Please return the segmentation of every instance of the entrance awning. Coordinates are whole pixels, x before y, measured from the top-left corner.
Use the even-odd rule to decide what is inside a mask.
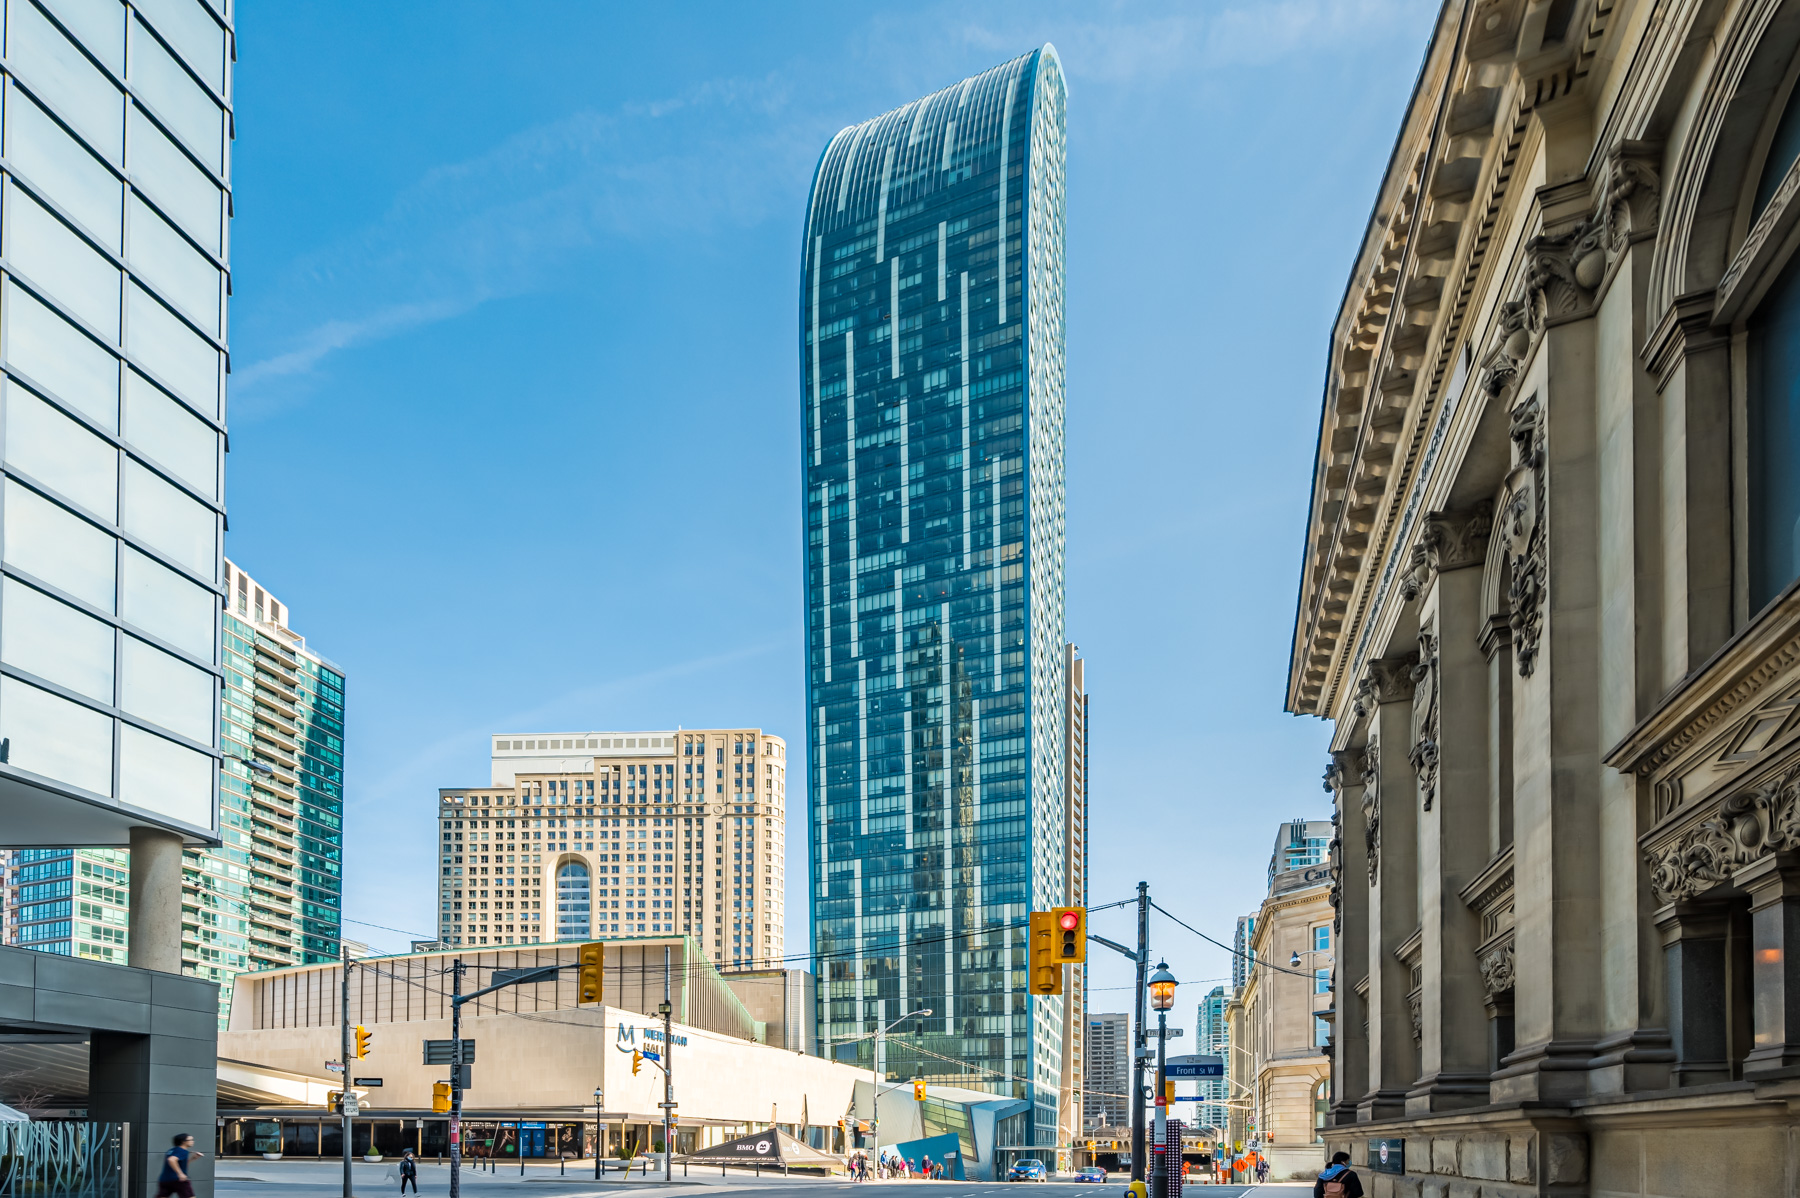
[[[809,1147],[791,1135],[774,1128],[733,1139],[690,1155],[687,1159],[695,1162],[841,1169],[844,1163],[838,1158]]]

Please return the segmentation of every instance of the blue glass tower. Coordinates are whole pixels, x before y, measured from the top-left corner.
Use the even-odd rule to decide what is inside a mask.
[[[1064,80],[1055,50],[1048,46],[837,134],[820,158],[805,234],[801,302],[806,554],[809,857],[822,1050],[872,1065],[875,1031],[921,1008],[932,1016],[904,1022],[886,1037],[885,1073],[986,1089],[1029,1102],[999,1134],[1000,1145],[1055,1144],[1062,1052],[1062,999],[1026,993],[1026,915],[1064,900]]]

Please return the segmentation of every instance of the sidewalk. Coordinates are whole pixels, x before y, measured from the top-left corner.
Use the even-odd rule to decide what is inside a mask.
[[[618,1160],[607,1160],[602,1182],[595,1182],[593,1159],[559,1161],[527,1160],[522,1174],[518,1161],[499,1161],[494,1173],[465,1160],[460,1171],[460,1186],[487,1189],[521,1185],[560,1183],[573,1186],[753,1185],[772,1182],[794,1184],[849,1181],[844,1176],[824,1177],[800,1173],[784,1176],[779,1167],[763,1168],[759,1177],[754,1170],[734,1166],[723,1173],[717,1164],[690,1163],[675,1162],[672,1182],[663,1181],[660,1160],[651,1158],[647,1175],[643,1170],[645,1158],[635,1160],[627,1176]],[[341,1185],[342,1159],[264,1160],[253,1158],[226,1158],[215,1163],[215,1180],[315,1187]],[[399,1190],[399,1157],[389,1157],[376,1164],[357,1159],[352,1162],[352,1185],[357,1194]],[[443,1189],[450,1173],[448,1162],[429,1157],[418,1160],[418,1176],[421,1192]]]

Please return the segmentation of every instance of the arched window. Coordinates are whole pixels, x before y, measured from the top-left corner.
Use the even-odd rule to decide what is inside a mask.
[[[1312,1142],[1318,1144],[1323,1142],[1322,1128],[1326,1123],[1329,1115],[1330,1095],[1330,1078],[1322,1078],[1317,1082],[1313,1094],[1313,1127]]]
[[[570,862],[563,865],[557,872],[557,939],[584,939],[589,935],[590,921],[590,889],[588,866],[579,862]]]

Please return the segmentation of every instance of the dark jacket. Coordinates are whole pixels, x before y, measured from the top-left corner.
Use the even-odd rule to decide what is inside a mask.
[[[1314,1186],[1314,1198],[1324,1198],[1324,1186],[1328,1180],[1342,1180],[1345,1188],[1346,1198],[1363,1198],[1364,1191],[1358,1175],[1346,1165],[1330,1165],[1320,1175]]]
[[[400,1164],[400,1175],[403,1177],[416,1178],[417,1172],[416,1164],[414,1158],[408,1157],[402,1157]]]

